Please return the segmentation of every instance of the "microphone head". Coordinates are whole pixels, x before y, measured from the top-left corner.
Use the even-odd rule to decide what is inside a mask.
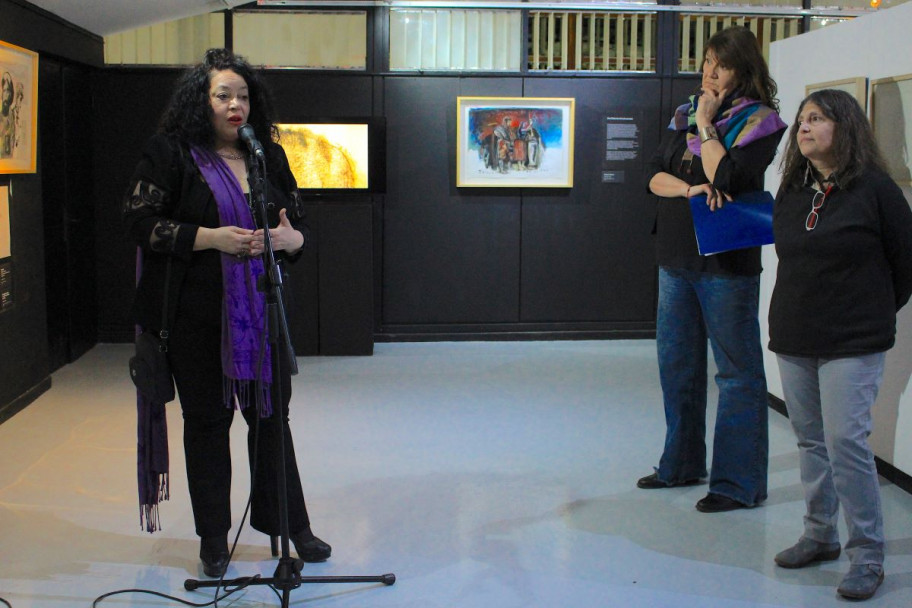
[[[253,127],[248,122],[239,127],[237,131],[239,139],[246,144],[256,140],[255,132]]]
[[[264,151],[262,146],[256,137],[254,128],[248,123],[246,123],[238,128],[238,137],[247,147],[250,152],[257,156],[264,157]]]

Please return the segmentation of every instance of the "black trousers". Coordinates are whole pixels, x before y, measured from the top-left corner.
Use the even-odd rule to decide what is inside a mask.
[[[235,410],[225,406],[220,351],[221,327],[178,316],[171,334],[169,356],[182,409],[184,424],[184,445],[189,489],[196,530],[200,537],[223,536],[231,529],[230,492],[232,474],[229,433]],[[255,403],[241,411],[248,425],[248,457],[253,481],[250,526],[268,535],[278,535],[280,531],[278,484],[279,427],[284,435],[289,532],[294,533],[303,530],[310,525],[296,462],[291,434],[288,424],[288,407],[291,391],[289,369],[284,363],[278,380],[274,369],[272,397],[273,413],[270,418],[258,418]],[[277,399],[280,385],[282,398]]]

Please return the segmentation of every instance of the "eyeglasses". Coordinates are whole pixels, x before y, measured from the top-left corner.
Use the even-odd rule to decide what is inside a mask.
[[[834,187],[831,185],[824,191],[817,191],[814,195],[812,202],[812,206],[811,210],[807,216],[805,226],[807,231],[811,231],[815,229],[819,221],[819,212],[824,204],[827,197]]]

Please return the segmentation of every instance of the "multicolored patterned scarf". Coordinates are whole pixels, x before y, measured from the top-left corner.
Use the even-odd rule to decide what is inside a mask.
[[[254,397],[260,415],[267,418],[272,412],[269,387],[272,381],[270,350],[266,340],[266,313],[265,294],[257,289],[258,278],[264,274],[264,264],[259,258],[239,257],[222,252],[221,257],[223,284],[222,339],[221,352],[226,406],[243,409],[250,404],[251,385],[255,393]],[[217,205],[221,226],[236,226],[253,230],[256,226],[245,196],[238,181],[228,166],[217,154],[193,145],[190,152],[200,171],[213,193]]]
[[[757,100],[753,100],[746,97],[730,97],[725,100],[714,118],[713,123],[726,150],[736,147],[742,147],[752,142],[787,128],[776,111]],[[692,95],[689,102],[678,107],[669,125],[669,129],[679,131],[687,130],[687,148],[692,155],[701,156],[701,141],[697,132],[695,115],[698,103],[698,95]]]

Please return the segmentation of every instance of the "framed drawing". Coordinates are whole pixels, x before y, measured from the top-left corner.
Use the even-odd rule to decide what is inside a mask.
[[[472,97],[457,97],[457,187],[572,187],[573,175],[574,126],[575,98]]]
[[[863,77],[856,77],[806,85],[805,90],[805,97],[818,90],[827,89],[835,89],[844,91],[852,95],[859,103],[863,110],[867,111],[867,78]]]
[[[38,54],[28,50],[0,41],[0,85],[2,92],[0,99],[0,173],[32,173],[36,171],[37,104],[38,80]]]
[[[870,114],[875,136],[891,176],[900,186],[912,187],[912,110],[912,74],[872,80],[871,110]]]

